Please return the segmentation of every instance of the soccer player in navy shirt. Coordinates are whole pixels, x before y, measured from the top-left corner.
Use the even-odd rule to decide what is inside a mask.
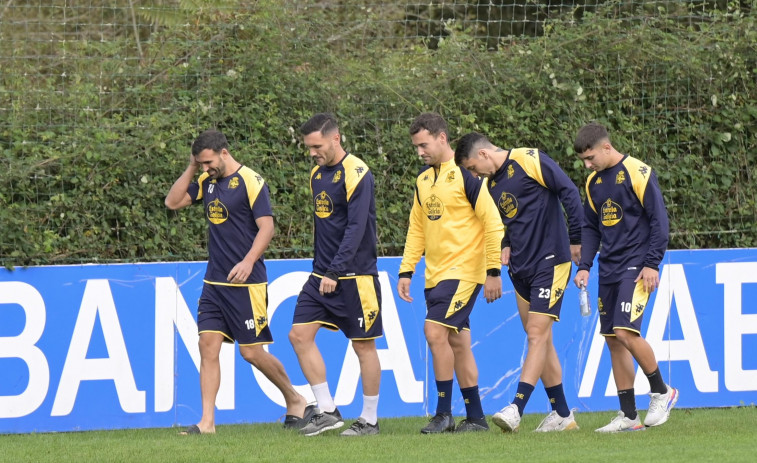
[[[350,341],[359,361],[363,388],[363,407],[360,417],[341,436],[356,436],[379,434],[377,410],[381,372],[375,339],[383,335],[381,308],[381,291],[378,279],[376,218],[373,175],[366,163],[341,147],[341,136],[336,119],[332,114],[318,113],[300,127],[303,140],[316,164],[310,172],[310,186],[314,208],[314,248],[313,271],[298,297],[289,338],[297,355],[302,370],[312,389],[320,410],[300,432],[305,435],[310,436],[341,427],[344,423],[328,387],[325,363],[314,340],[319,329],[341,330]]]
[[[598,305],[600,316],[600,334],[604,336],[609,350],[621,409],[611,423],[595,431],[602,432],[634,431],[665,423],[679,396],[678,390],[667,385],[663,380],[652,348],[641,335],[642,316],[651,294],[659,285],[659,268],[668,243],[669,223],[658,181],[651,167],[637,159],[620,153],[612,146],[606,127],[596,123],[590,123],[579,129],[574,144],[574,149],[587,168],[593,171],[586,180],[585,217],[582,233],[582,253],[578,271],[574,279],[576,286],[587,284],[594,257],[599,249],[599,284]],[[636,409],[634,390],[634,358],[648,378],[651,390],[649,410],[642,425]]]
[[[187,428],[186,434],[215,433],[215,402],[220,384],[219,353],[223,342],[237,342],[241,356],[263,373],[283,394],[287,408],[285,427],[300,428],[306,424],[316,407],[307,405],[307,400],[295,391],[281,362],[262,347],[273,342],[267,315],[267,276],[263,256],[274,234],[274,226],[267,184],[259,174],[235,160],[230,153],[227,139],[221,132],[209,130],[200,134],[193,142],[188,166],[172,186],[165,200],[166,207],[175,210],[202,202],[208,224],[208,263],[198,310],[199,347],[201,359],[200,380],[202,403],[202,416],[200,422]],[[200,168],[204,172],[193,182],[194,177]]]
[[[453,151],[449,144],[447,124],[438,113],[423,113],[415,119],[409,129],[411,140],[425,165],[416,178],[415,189],[402,261],[400,266],[397,292],[404,301],[411,302],[410,285],[415,267],[425,253],[425,296],[427,312],[423,331],[431,351],[437,392],[436,414],[420,432],[424,434],[485,431],[489,429],[481,405],[478,384],[478,370],[472,350],[469,317],[482,286],[485,298],[489,303],[501,297],[500,245],[504,228],[494,203],[482,181],[455,164]],[[456,375],[466,410],[466,417],[456,425],[450,409],[454,374]]]
[[[513,402],[492,416],[494,423],[507,432],[517,432],[525,406],[537,382],[541,378],[553,410],[535,430],[541,432],[578,429],[573,413],[567,405],[562,386],[562,370],[552,339],[552,324],[559,319],[563,295],[570,278],[572,261],[579,263],[582,214],[580,195],[577,188],[556,162],[545,153],[535,148],[518,148],[506,150],[493,145],[483,134],[472,132],[458,140],[455,156],[455,162],[478,176],[487,178],[489,191],[497,206],[506,230],[502,244],[501,263],[508,266],[508,273],[515,289],[517,306],[523,326],[528,336],[528,351],[522,366],[520,381]]]

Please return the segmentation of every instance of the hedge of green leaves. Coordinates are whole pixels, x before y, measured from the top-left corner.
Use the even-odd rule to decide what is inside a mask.
[[[551,153],[580,187],[587,174],[571,150],[574,133],[585,121],[597,120],[611,127],[615,147],[650,163],[658,172],[671,218],[671,248],[757,247],[757,27],[754,14],[715,13],[706,21],[688,26],[653,17],[626,22],[602,12],[549,23],[542,38],[502,41],[494,52],[454,28],[433,50],[421,45],[393,47],[379,41],[350,42],[350,37],[329,41],[321,32],[330,19],[306,10],[300,18],[268,1],[251,13],[207,16],[193,24],[165,27],[144,43],[145,60],[123,60],[134,53],[132,40],[67,43],[67,53],[94,59],[29,61],[29,73],[5,73],[0,82],[0,98],[7,119],[0,124],[0,145],[4,167],[0,172],[0,258],[5,266],[51,263],[179,260],[205,259],[205,224],[199,208],[168,212],[163,203],[166,192],[187,164],[190,142],[203,128],[216,127],[228,134],[233,156],[260,172],[270,184],[278,231],[268,257],[308,257],[311,251],[312,215],[307,179],[311,163],[295,129],[314,112],[331,111],[340,117],[346,147],[369,163],[376,177],[379,242],[381,255],[401,255],[410,204],[412,180],[420,166],[406,129],[420,111],[438,111],[447,118],[455,137],[473,129],[486,133],[501,147],[534,146]]]

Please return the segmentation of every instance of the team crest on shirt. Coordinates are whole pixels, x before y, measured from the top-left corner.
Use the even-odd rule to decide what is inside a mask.
[[[645,308],[645,304],[637,303],[631,313],[630,321],[632,322],[634,321],[642,315]]]
[[[333,201],[325,191],[323,191],[317,195],[314,200],[315,213],[317,217],[324,219],[329,217],[333,211]]]
[[[517,215],[518,209],[518,203],[517,198],[513,195],[507,192],[503,192],[497,202],[498,207],[502,213],[506,218],[511,219]]]
[[[322,177],[320,172],[316,175],[315,180],[321,180]]]
[[[512,165],[509,165],[507,171],[507,175],[508,179],[513,177],[514,175],[514,169]]]
[[[616,184],[622,184],[625,180],[625,172],[621,170],[617,175],[616,178]]]
[[[452,171],[448,173],[446,180],[447,183],[454,181],[455,177],[455,171]]]
[[[597,178],[597,179],[595,183],[597,185],[602,184],[602,178],[601,177]]]
[[[336,172],[333,177],[332,182],[333,183],[338,183],[341,179],[342,175],[342,171],[336,171]]]
[[[433,194],[423,202],[424,211],[429,220],[435,221],[441,218],[443,214],[444,209],[444,205],[442,201],[437,196]]]
[[[239,178],[235,176],[230,180],[228,188],[231,189],[236,189],[239,185]]]
[[[617,203],[608,198],[602,205],[601,210],[601,221],[602,225],[607,226],[613,226],[620,222],[623,216],[623,212],[621,206]]]
[[[217,225],[225,222],[228,218],[228,210],[226,206],[217,198],[213,202],[208,203],[206,212],[208,220],[213,224]]]

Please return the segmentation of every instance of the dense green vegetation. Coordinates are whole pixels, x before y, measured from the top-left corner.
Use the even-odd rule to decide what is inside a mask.
[[[311,163],[295,129],[314,112],[333,111],[341,119],[346,148],[364,158],[375,173],[381,255],[401,255],[414,175],[420,166],[407,134],[407,126],[420,111],[438,111],[448,119],[455,137],[473,129],[487,133],[499,147],[534,146],[547,151],[581,187],[586,173],[572,152],[573,135],[583,123],[596,119],[612,128],[614,146],[651,164],[657,171],[671,217],[671,248],[757,247],[757,9],[754,2],[721,2],[694,21],[677,21],[658,11],[618,9],[613,6],[550,17],[539,36],[480,40],[473,29],[446,22],[444,34],[433,39],[383,40],[380,12],[364,10],[360,28],[346,27],[331,10],[268,0],[236,8],[200,9],[187,2],[178,19],[158,14],[149,27],[103,31],[69,28],[61,41],[28,34],[25,41],[9,39],[27,29],[2,26],[0,46],[4,70],[0,77],[0,183],[0,266],[54,263],[205,259],[205,225],[198,208],[172,213],[162,205],[166,191],[187,164],[190,143],[199,131],[214,126],[228,134],[235,157],[260,172],[269,182],[278,229],[268,257],[309,257],[312,215],[307,181]],[[35,15],[54,15],[56,11],[37,9]],[[108,20],[105,11],[93,28]]]

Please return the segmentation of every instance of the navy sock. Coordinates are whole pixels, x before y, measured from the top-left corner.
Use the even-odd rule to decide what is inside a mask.
[[[619,390],[618,395],[620,403],[620,407],[626,417],[633,420],[637,417],[637,413],[636,409],[634,389],[632,388],[625,390]]]
[[[524,408],[530,397],[530,396],[534,389],[534,385],[529,384],[524,382],[519,382],[515,397],[512,403],[516,405],[521,416],[523,415]]]
[[[438,400],[437,405],[436,413],[451,413],[451,398],[452,392],[453,380],[439,381],[437,379],[436,383]]]
[[[466,409],[467,419],[480,419],[484,417],[484,415],[481,404],[480,399],[478,386],[476,386],[460,389],[463,397]]]
[[[658,393],[663,394],[667,392],[667,387],[662,378],[658,367],[655,371],[651,373],[646,375],[649,381],[650,387],[652,393]]]
[[[544,388],[548,397],[553,410],[557,412],[559,416],[563,417],[567,417],[570,415],[570,411],[568,407],[567,402],[565,398],[562,383],[548,388]]]

